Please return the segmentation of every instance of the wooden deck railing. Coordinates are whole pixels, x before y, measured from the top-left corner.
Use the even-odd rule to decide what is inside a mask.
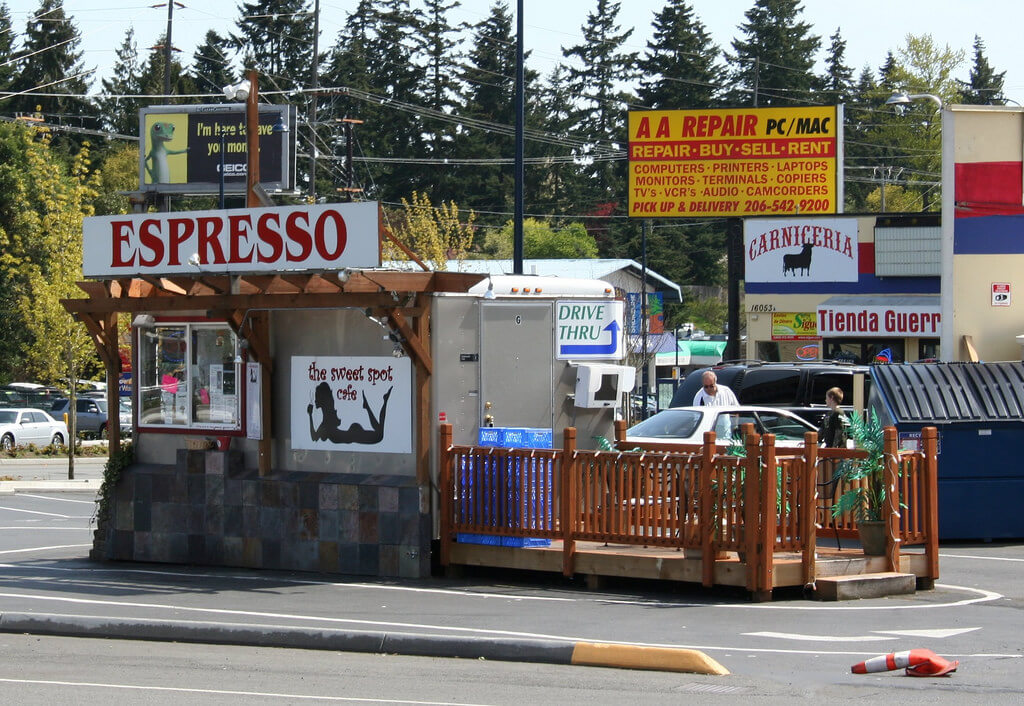
[[[809,432],[801,449],[776,449],[773,434],[760,437],[747,428],[744,456],[727,455],[710,432],[701,445],[648,444],[631,451],[577,450],[575,429],[565,429],[562,449],[511,449],[452,445],[452,425],[441,424],[440,490],[441,563],[448,566],[451,544],[462,534],[497,538],[549,538],[563,541],[563,572],[574,574],[575,541],[583,541],[702,550],[702,584],[713,584],[715,556],[722,551],[736,551],[744,557],[747,589],[753,592],[771,591],[772,560],[776,552],[801,552],[805,584],[814,583],[814,559],[819,527],[845,535],[856,532],[853,517],[832,517],[832,506],[847,487],[834,480],[836,467],[844,459],[864,458],[865,451],[817,448],[817,435]],[[936,429],[923,429],[924,452],[898,451],[896,429],[885,430],[885,474],[889,500],[884,517],[888,520],[887,566],[898,571],[900,546],[925,543],[930,578],[938,578]]]

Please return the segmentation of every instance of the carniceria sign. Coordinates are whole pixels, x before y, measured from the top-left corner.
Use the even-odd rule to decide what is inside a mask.
[[[556,342],[556,358],[561,360],[610,359],[622,359],[625,355],[623,330],[624,306],[622,301],[594,300],[561,300],[556,302],[555,338]]]

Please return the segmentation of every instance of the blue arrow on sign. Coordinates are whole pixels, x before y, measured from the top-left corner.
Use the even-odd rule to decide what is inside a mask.
[[[579,344],[563,345],[561,348],[561,355],[611,355],[617,352],[619,326],[618,322],[613,320],[602,330],[611,332],[611,339],[610,343],[588,344]]]

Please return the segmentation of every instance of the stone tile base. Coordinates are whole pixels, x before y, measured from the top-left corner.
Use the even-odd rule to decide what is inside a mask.
[[[410,578],[430,576],[430,515],[420,512],[420,490],[414,478],[404,476],[286,472],[260,477],[256,471],[243,469],[239,452],[181,450],[174,465],[136,464],[125,470],[117,487],[109,525],[97,535],[92,556],[113,560],[176,563]]]

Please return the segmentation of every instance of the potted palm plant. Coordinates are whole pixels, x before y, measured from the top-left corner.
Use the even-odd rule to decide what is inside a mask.
[[[856,522],[865,554],[882,555],[885,550],[885,524],[883,514],[886,498],[886,491],[884,479],[884,431],[875,411],[871,410],[868,415],[850,414],[850,435],[855,444],[856,448],[867,452],[867,458],[845,459],[838,464],[834,480],[843,484],[846,489],[832,508],[833,518],[850,512]]]

